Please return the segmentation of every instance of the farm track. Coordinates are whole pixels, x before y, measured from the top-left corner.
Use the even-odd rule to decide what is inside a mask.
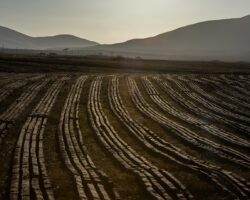
[[[21,131],[15,148],[13,161],[12,166],[12,174],[10,188],[10,192],[9,197],[14,200],[17,199],[48,199],[53,200],[54,198],[49,178],[47,174],[43,150],[43,139],[44,131],[47,121],[48,115],[52,107],[63,84],[63,80],[58,80],[53,83],[44,96],[30,115],[24,125]]]
[[[174,199],[208,199],[229,199],[250,200],[250,185],[248,172],[250,167],[249,150],[250,146],[249,135],[250,131],[249,94],[250,76],[246,74],[167,74],[163,75],[155,74],[115,74],[111,75],[71,74],[59,73],[52,74],[38,73],[34,74],[0,73],[0,105],[7,105],[0,109],[0,161],[5,163],[0,168],[0,199],[11,199],[15,200],[28,199],[64,200],[68,199],[101,200]],[[4,155],[10,157],[4,161]]]

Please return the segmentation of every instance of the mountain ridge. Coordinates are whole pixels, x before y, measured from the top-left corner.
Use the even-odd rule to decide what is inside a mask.
[[[146,38],[129,40],[125,42],[108,45],[99,45],[86,48],[86,49],[104,52],[112,52],[122,56],[134,54],[134,56],[140,56],[144,58],[155,59],[179,59],[183,60],[188,59],[194,60],[198,59],[227,60],[231,57],[240,61],[250,60],[250,15],[238,18],[205,21],[189,25],[167,32],[159,34],[155,36]]]
[[[170,32],[181,30],[188,27],[193,26],[194,26],[206,23],[213,22],[218,22],[226,20],[232,20],[245,19],[249,19],[250,21],[250,15],[246,15],[246,16],[238,18],[221,19],[213,20],[209,20],[195,23],[183,26],[172,30],[161,33],[154,36],[152,36],[144,38],[136,38],[128,40],[124,42],[115,43],[117,44],[128,43],[126,42],[137,41],[147,39],[153,38],[155,37],[159,37],[166,34]]]
[[[18,48],[15,46],[21,46],[24,48],[21,41],[25,41],[26,47],[28,49],[52,49],[61,50],[64,48],[69,48],[70,55],[85,55],[94,54],[115,55],[133,57],[137,57],[139,56],[143,58],[154,59],[183,60],[221,60],[225,61],[229,60],[240,61],[250,61],[250,14],[240,18],[223,19],[206,21],[184,26],[171,31],[165,32],[151,37],[132,39],[124,42],[112,44],[101,44],[67,34],[43,37],[33,37],[14,31],[11,32],[12,36],[14,35],[15,40],[6,41],[10,44],[10,48]],[[0,45],[4,37],[1,36],[1,26],[0,29]],[[5,28],[4,30],[13,30],[11,29]]]
[[[84,47],[98,45],[99,43],[78,37],[73,35],[67,34],[60,34],[52,36],[36,37],[34,37],[24,34],[12,29],[6,27],[0,26],[0,45],[5,48],[27,49],[42,50],[42,49],[59,48],[59,49],[66,48],[71,48]]]

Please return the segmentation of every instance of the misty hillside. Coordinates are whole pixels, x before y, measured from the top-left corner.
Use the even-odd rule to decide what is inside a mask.
[[[45,37],[31,37],[29,36],[7,28],[3,27],[0,26],[0,47],[2,48],[19,49],[55,49],[68,48],[87,47],[99,44],[95,42],[94,42],[84,39],[76,37],[72,35],[61,35]]]
[[[220,20],[203,22],[187,26],[165,33],[153,37],[142,39],[135,39],[122,43],[111,45],[100,45],[89,49],[119,52],[121,54],[129,54],[133,53],[137,55],[141,55],[148,58],[175,59],[226,59],[229,57],[234,58],[237,60],[249,58],[247,59],[250,60],[250,15],[242,18]]]
[[[183,60],[212,60],[235,61],[250,61],[250,15],[241,18],[217,20],[204,22],[186,26],[181,28],[152,37],[143,39],[135,39],[120,43],[109,45],[99,45],[98,43],[79,38],[71,35],[60,35],[48,37],[31,37],[7,28],[0,26],[0,47],[16,49],[27,49],[42,50],[49,49],[60,50],[64,48],[71,48],[70,55],[85,55],[102,53],[113,56],[118,55],[132,57],[139,56],[143,58],[154,59]],[[58,51],[57,54],[63,54],[63,52]]]

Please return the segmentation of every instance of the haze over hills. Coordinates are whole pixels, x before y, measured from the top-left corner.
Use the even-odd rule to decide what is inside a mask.
[[[5,27],[0,26],[0,46],[5,48],[16,49],[35,49],[33,50],[52,49],[73,48],[82,47],[86,47],[91,46],[99,44],[98,43],[84,39],[71,35],[60,35],[44,37],[33,37],[26,35]]]
[[[111,51],[125,55],[123,54],[131,55],[135,54],[136,55],[149,58],[170,59],[174,59],[209,60],[213,59],[226,60],[250,60],[250,15],[247,16],[242,18],[240,18],[219,20],[203,22],[187,26],[165,33],[157,35],[158,36],[142,39],[135,39],[127,41],[127,42],[110,45],[101,45],[89,48],[88,49],[96,50]]]
[[[183,60],[212,60],[235,61],[250,61],[250,15],[240,18],[228,19],[209,21],[199,23],[190,25],[168,32],[160,34],[156,36],[142,39],[134,39],[121,43],[107,45],[103,45],[70,35],[61,35],[49,37],[32,37],[25,35],[4,27],[0,27],[0,45],[4,45],[5,48],[39,49],[54,49],[71,48],[69,54],[74,55],[80,55],[97,54],[101,53],[109,55],[117,55],[133,57],[140,56],[143,58],[156,59]],[[58,53],[63,53],[59,51]]]

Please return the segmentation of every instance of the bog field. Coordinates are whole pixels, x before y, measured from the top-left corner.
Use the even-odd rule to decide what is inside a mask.
[[[34,58],[2,56],[0,60],[0,199],[7,200],[36,199],[57,200],[149,200],[153,199],[162,200],[180,199],[185,200],[213,200],[250,199],[250,64],[234,64],[214,62],[210,63],[196,63],[131,60],[120,58],[111,59],[103,58],[79,60],[71,58]]]

